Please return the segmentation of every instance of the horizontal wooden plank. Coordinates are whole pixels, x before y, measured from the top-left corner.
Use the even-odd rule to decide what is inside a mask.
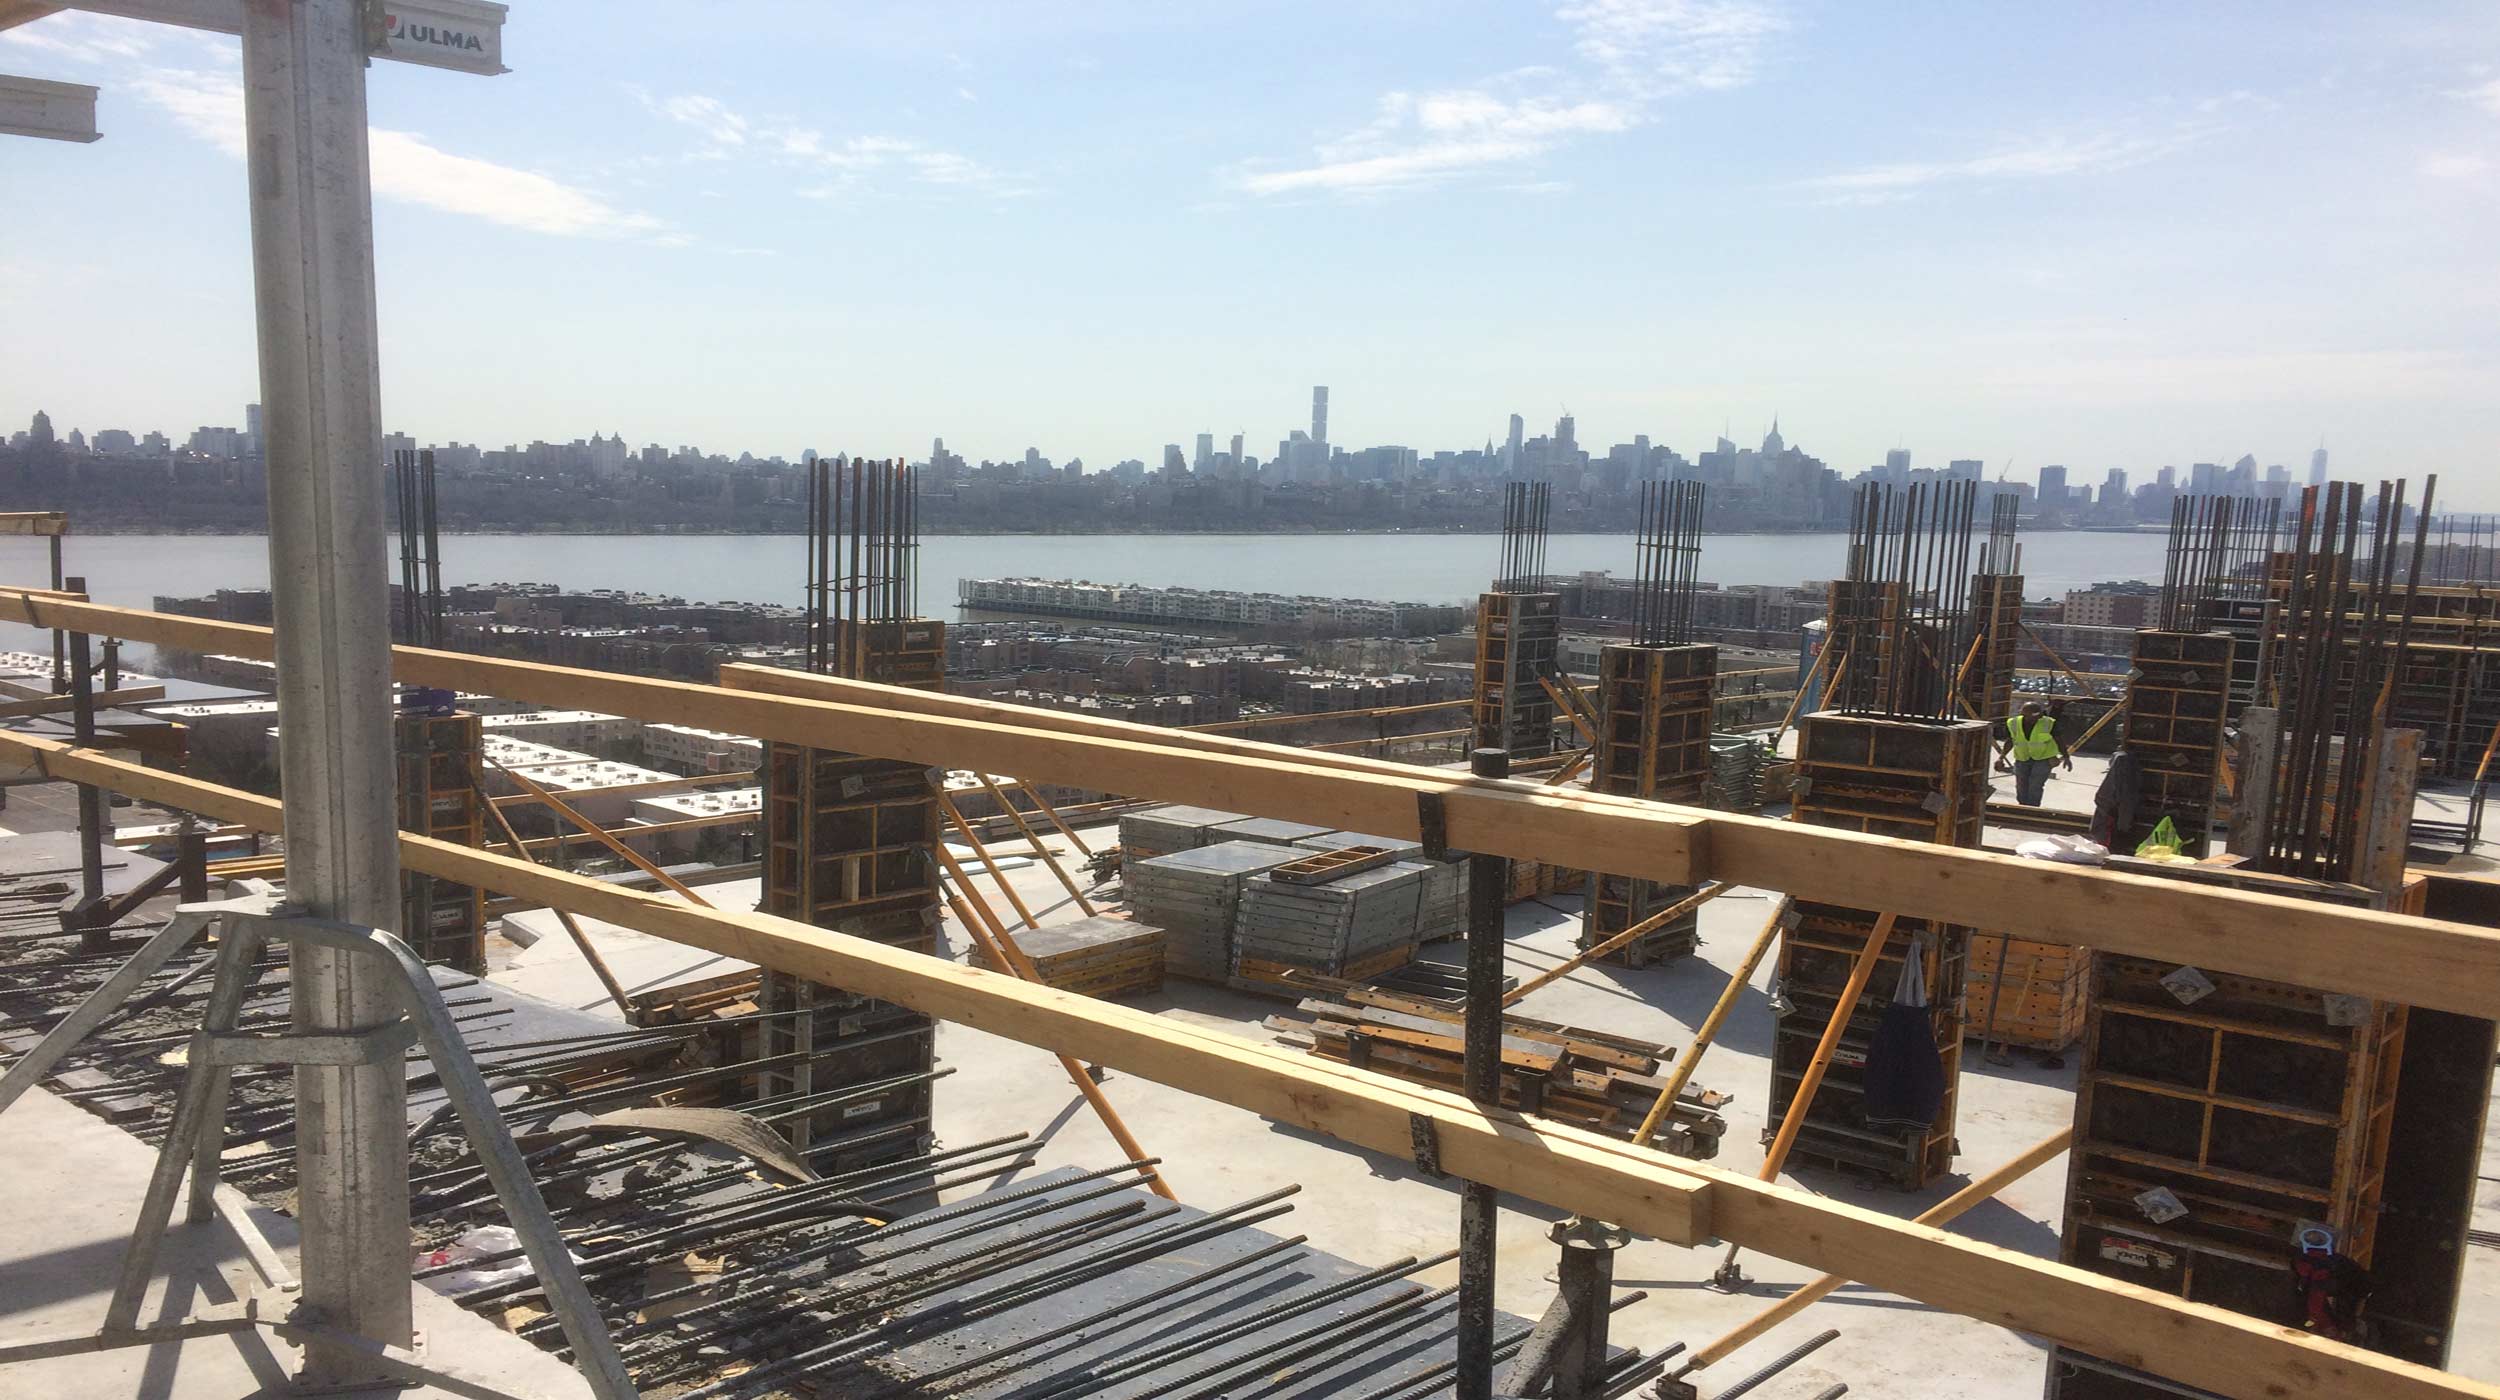
[[[68,526],[65,514],[61,512],[0,512],[0,536],[58,536],[68,534]]]
[[[968,718],[956,697],[766,669],[724,668],[725,680],[808,689],[804,698],[403,647],[395,649],[395,674],[413,682],[608,711],[947,767],[965,767],[1400,837],[1420,835],[1419,798],[1440,796],[1452,846],[1675,884],[1719,878],[1816,900],[2240,973],[2484,1017],[2500,1017],[2500,933],[2464,925],[1877,836],[1413,768],[1226,739],[997,705],[995,718]],[[0,618],[102,633],[188,649],[271,655],[270,629],[81,603],[0,588]]]
[[[401,852],[408,867],[503,893],[561,905],[626,927],[837,985],[1193,1092],[1393,1156],[1407,1156],[1410,1114],[1432,1122],[1448,1169],[1544,1204],[1620,1223],[1642,1234],[1689,1245],[1706,1234],[2244,1400],[2327,1400],[2363,1394],[2388,1400],[2500,1400],[2500,1389],[1769,1183],[1687,1162],[1593,1132],[1484,1112],[1452,1094],[1164,1018],[760,914],[703,909],[462,846],[402,835]],[[22,736],[0,735],[0,752],[55,774],[263,830],[279,830],[277,801]]]

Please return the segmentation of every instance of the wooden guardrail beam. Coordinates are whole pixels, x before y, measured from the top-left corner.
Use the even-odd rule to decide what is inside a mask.
[[[1423,798],[1440,799],[1450,846],[1683,886],[1721,879],[1819,901],[2008,932],[2011,936],[2166,960],[2482,1017],[2500,1017],[2500,933],[2465,925],[1746,816],[1411,767],[766,668],[725,666],[719,687],[405,647],[395,649],[394,673],[411,682],[703,726],[800,744],[1292,819],[1407,840],[1420,837]],[[126,637],[181,648],[269,655],[270,629],[43,598],[0,588],[0,620]]]
[[[1190,1024],[773,916],[701,908],[461,845],[402,833],[401,856],[407,868],[576,912],[844,988],[1152,1080],[1401,1159],[1410,1156],[1417,1118],[1434,1134],[1441,1165],[1462,1177],[1685,1246],[1717,1238],[2241,1400],[2500,1400],[2500,1388],[1792,1189],[1674,1158],[1617,1139],[1479,1107],[1458,1096]],[[85,782],[271,832],[281,829],[280,802],[42,740],[0,733],[0,757],[20,758],[59,780]]]

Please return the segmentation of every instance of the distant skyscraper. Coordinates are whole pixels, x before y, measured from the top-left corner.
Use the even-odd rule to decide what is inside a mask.
[[[261,404],[246,404],[244,409],[245,429],[245,452],[251,456],[265,456],[266,446],[263,430],[263,409]]]
[[[1766,457],[1779,457],[1786,449],[1786,445],[1779,429],[1777,415],[1761,446],[1761,454]]]
[[[1214,453],[1214,435],[1210,432],[1200,432],[1196,437],[1192,465],[1192,470],[1204,474],[1210,470]]]
[[[1245,469],[1247,462],[1244,449],[1244,434],[1237,432],[1230,438],[1230,450],[1235,471],[1239,472]]]
[[[2128,472],[2121,468],[2110,468],[2099,494],[2099,502],[2104,508],[2124,504],[2128,495]]]
[[[2311,453],[2308,481],[2309,486],[2323,486],[2328,480],[2328,451],[2322,445]]]
[[[1555,447],[1560,453],[1567,454],[1576,450],[1576,421],[1573,416],[1566,414],[1558,418],[1554,434]]]
[[[1980,459],[1953,459],[1948,462],[1947,473],[1948,479],[1976,481],[1981,480],[1984,474],[1984,461]]]
[[[2225,469],[2218,464],[2209,462],[2191,464],[2189,490],[2197,494],[2220,494],[2225,478]]]
[[[1505,473],[1515,473],[1518,468],[1524,437],[1524,418],[1515,412],[1509,416],[1509,430],[1502,460]]]
[[[1178,476],[1187,470],[1187,462],[1182,450],[1178,444],[1167,444],[1163,452],[1162,473],[1167,476]]]
[[[2069,500],[2068,476],[2067,469],[2061,465],[2051,465],[2040,468],[2038,483],[2038,499],[2043,506],[2062,505]]]
[[[2164,490],[2176,489],[2176,466],[2165,465],[2158,470],[2156,480],[2157,487]]]
[[[1313,390],[1311,418],[1310,439],[1324,451],[1325,445],[1328,441],[1328,423],[1329,391],[1326,386],[1315,386]]]

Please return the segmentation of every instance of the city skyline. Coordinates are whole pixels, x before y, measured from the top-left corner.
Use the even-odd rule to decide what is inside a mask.
[[[1259,456],[1299,420],[1298,393],[1331,384],[1329,440],[1349,446],[1471,444],[1571,412],[1585,442],[1750,440],[1780,414],[1845,471],[1927,438],[1945,455],[2086,473],[2253,453],[2296,470],[2322,435],[2353,477],[2440,474],[2461,505],[2500,506],[2492,248],[2500,245],[2500,42],[2470,5],[2268,9],[2265,24],[2148,6],[2066,15],[1883,15],[1767,0],[1618,0],[1172,12],[1030,5],[939,17],[899,7],[752,6],[746,24],[684,27],[658,6],[530,0],[508,27],[510,74],[489,82],[385,68],[372,85],[385,418],[420,438],[515,443],[565,422],[650,440],[915,453],[939,435],[976,460],[1039,446],[1098,465],[1243,431]],[[103,86],[101,143],[0,147],[11,189],[34,189],[0,258],[0,315],[49,330],[0,342],[1,422],[216,424],[256,394],[232,41],[67,13],[0,34],[0,68]]]
[[[1563,414],[1548,433],[1527,437],[1523,414],[1508,414],[1508,438],[1488,437],[1482,446],[1351,445],[1327,440],[1329,386],[1312,387],[1310,428],[1291,428],[1270,457],[1246,451],[1246,433],[1235,430],[1221,451],[1214,431],[1196,431],[1192,451],[1176,440],[1161,444],[1161,468],[1218,480],[1250,473],[1274,483],[1406,479],[1380,470],[1387,454],[1405,453],[1404,472],[1428,478],[1435,464],[1463,458],[1472,479],[1552,479],[1560,470],[1596,471],[1631,448],[1640,459],[1622,463],[1630,480],[1693,476],[1695,464],[1735,454],[1770,462],[1791,449],[1775,414],[1757,446],[1740,444],[1723,432],[1689,454],[1646,432],[1610,444],[1578,441],[1576,419]],[[2323,441],[2294,463],[2261,461],[2252,451],[2191,461],[2082,467],[2047,462],[2018,477],[2011,464],[1941,455],[1923,459],[1912,447],[1887,448],[1881,460],[1854,468],[1806,453],[1806,459],[1849,482],[1957,477],[2027,488],[2024,499],[2052,506],[2071,490],[2088,500],[2104,483],[2127,489],[2155,484],[2200,494],[2262,494],[2261,489],[2324,484],[2333,455]],[[452,448],[454,469],[474,468],[482,458],[568,450],[593,474],[613,474],[656,453],[664,459],[796,468],[817,456],[894,456],[928,467],[1029,467],[1036,471],[1141,476],[1157,471],[1157,455],[1138,451],[1111,463],[1058,458],[1032,444],[1013,456],[974,459],[948,448],[940,435],[924,453],[848,454],[809,447],[781,452],[649,440],[633,446],[621,429],[566,441],[532,437],[527,443],[421,439],[396,429],[385,433],[384,451]],[[67,451],[107,456],[173,456],[240,459],[259,455],[260,404],[244,404],[241,425],[203,424],[180,436],[152,427],[137,433],[117,422],[88,433],[84,425],[55,423],[47,410],[36,409],[31,425]],[[30,428],[0,433],[0,448],[22,452],[30,446]]]

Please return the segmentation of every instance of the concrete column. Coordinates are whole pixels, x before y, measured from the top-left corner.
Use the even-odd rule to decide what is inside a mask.
[[[367,127],[365,8],[354,0],[244,0],[242,35],[250,201],[267,464],[289,896],[321,916],[382,928],[396,922],[398,885],[378,364]],[[405,1082],[398,1066],[297,1070],[302,1300],[330,1325],[394,1346],[411,1341]],[[295,1023],[303,1031],[356,1031],[397,1016],[380,967],[339,951],[300,945],[293,951]],[[307,1356],[305,1380],[335,1386],[370,1378],[372,1366],[345,1349],[315,1347]]]

